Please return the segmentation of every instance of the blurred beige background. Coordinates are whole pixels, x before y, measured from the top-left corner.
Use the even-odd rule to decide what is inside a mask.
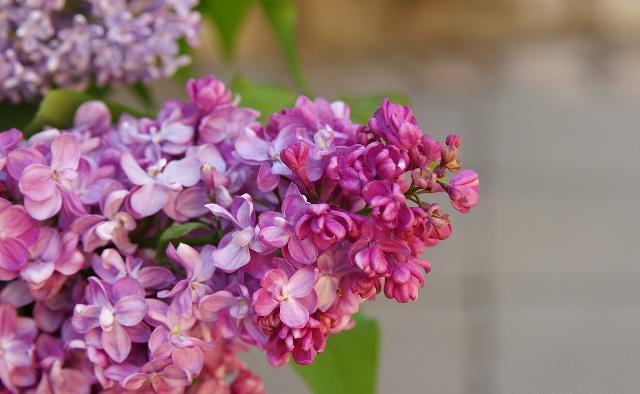
[[[453,238],[427,253],[433,267],[419,301],[403,306],[381,299],[365,306],[368,313],[378,318],[383,332],[378,393],[511,394],[595,394],[634,393],[639,391],[640,339],[640,265],[637,250],[640,186],[638,173],[640,141],[640,1],[636,0],[455,0],[300,0],[299,50],[311,91],[331,98],[340,93],[398,91],[408,95],[425,130],[440,139],[453,130],[463,136],[463,162],[481,174],[481,203],[469,216],[455,215]],[[230,67],[220,63],[214,35],[210,30],[198,53],[198,69],[228,78],[238,70],[259,81],[289,83],[282,56],[257,9],[241,33],[236,66]],[[269,392],[279,394],[308,393],[304,385],[288,368],[273,371],[257,353],[247,358],[265,379]]]

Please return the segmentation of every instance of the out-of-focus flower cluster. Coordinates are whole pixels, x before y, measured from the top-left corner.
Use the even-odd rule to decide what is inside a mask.
[[[421,198],[439,193],[450,198],[453,208],[464,213],[478,202],[478,175],[471,170],[460,170],[460,136],[450,135],[443,144],[422,133],[411,109],[385,100],[366,125],[353,124],[345,103],[300,97],[293,107],[271,115],[266,127],[257,122],[257,111],[239,106],[239,101],[221,82],[209,77],[187,83],[190,102],[167,101],[155,119],[140,119],[125,115],[113,124],[108,108],[101,102],[87,102],[77,110],[73,127],[68,130],[46,129],[26,139],[17,129],[0,133],[0,380],[8,391],[88,393],[97,388],[106,392],[213,393],[262,393],[262,382],[235,357],[237,350],[251,345],[263,350],[272,366],[283,365],[291,358],[299,364],[310,364],[324,349],[328,336],[351,327],[360,304],[381,294],[402,303],[416,299],[430,265],[419,256],[451,234],[450,217],[436,204]],[[189,222],[193,231],[155,252],[160,239]]]
[[[41,96],[51,87],[85,88],[91,84],[102,87],[115,82],[145,81],[173,74],[178,68],[190,62],[189,57],[179,53],[179,40],[184,39],[192,45],[196,43],[201,15],[192,10],[199,0],[0,0],[0,101],[9,100],[14,102],[29,101]]]

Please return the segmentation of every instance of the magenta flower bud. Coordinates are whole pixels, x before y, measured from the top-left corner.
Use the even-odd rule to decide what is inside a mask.
[[[445,143],[449,146],[455,149],[459,149],[460,146],[462,141],[460,136],[456,134],[449,134],[446,138]]]
[[[282,162],[288,167],[295,173],[296,173],[304,169],[308,162],[309,154],[309,145],[300,142],[292,145],[282,151],[280,154]]]
[[[327,250],[337,242],[345,238],[348,233],[352,229],[353,223],[352,219],[345,213],[341,211],[333,209],[327,204],[311,204],[307,209],[307,213],[300,218],[295,227],[295,234],[300,239],[306,239],[310,237],[315,245],[321,250]]]
[[[222,82],[210,75],[196,80],[192,79],[187,82],[187,91],[191,100],[196,106],[200,110],[204,112],[209,112],[217,106],[228,104],[231,102],[232,94]]]
[[[388,143],[403,149],[408,149],[415,146],[423,135],[418,125],[415,116],[410,108],[402,105],[391,103],[386,97],[379,108],[375,111],[374,117],[369,120],[368,126],[374,134],[383,139]]]
[[[441,191],[442,189],[437,182],[437,176],[434,171],[427,167],[422,169],[416,169],[411,172],[411,178],[414,184],[418,187],[424,189],[428,191]]]
[[[452,176],[449,183],[446,187],[446,190],[450,197],[452,206],[457,210],[463,213],[466,213],[479,202],[479,180],[478,175],[474,170],[466,169],[457,173]]]
[[[391,276],[385,279],[384,292],[386,297],[393,299],[401,303],[406,303],[410,300],[417,300],[419,290],[424,284],[424,277],[417,265],[408,262],[399,265],[395,267]]]

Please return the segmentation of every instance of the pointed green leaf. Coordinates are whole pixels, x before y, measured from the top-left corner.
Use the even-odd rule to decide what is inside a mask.
[[[257,110],[261,113],[260,119],[265,122],[272,113],[277,112],[286,107],[291,107],[295,103],[296,97],[295,93],[283,87],[269,84],[257,84],[250,81],[242,76],[238,76],[231,82],[231,88],[235,93],[240,95],[241,99],[241,106],[253,108]]]
[[[374,95],[343,95],[339,97],[339,100],[343,101],[349,105],[351,110],[351,118],[354,122],[365,123],[370,119],[375,111],[380,105],[386,96],[391,102],[407,105],[409,104],[409,100],[405,97],[396,93],[381,93]]]
[[[235,50],[237,36],[241,25],[254,1],[252,0],[205,0],[200,3],[199,8],[200,12],[212,22],[219,33],[222,51],[223,55],[227,58],[232,58]]]
[[[294,0],[261,0],[261,4],[265,15],[276,37],[282,48],[295,85],[302,91],[306,91],[306,85],[301,68],[296,48],[296,28],[298,13],[296,5]]]
[[[82,103],[95,99],[86,93],[70,90],[50,90],[43,99],[35,116],[24,130],[26,138],[41,130],[46,126],[61,128],[65,128],[72,125],[75,111]],[[111,112],[112,118],[117,120],[124,112],[139,117],[144,115],[141,112],[113,102],[103,100]]]
[[[379,327],[375,320],[356,314],[355,316],[356,324],[354,328],[329,337],[326,349],[322,354],[318,355],[315,361],[309,366],[293,365],[294,370],[303,378],[314,394],[372,394],[376,392],[379,346]]]

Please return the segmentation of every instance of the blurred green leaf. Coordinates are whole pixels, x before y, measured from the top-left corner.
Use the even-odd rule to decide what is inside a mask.
[[[200,12],[206,17],[208,17],[217,29],[220,37],[221,46],[223,55],[228,59],[233,57],[235,49],[237,36],[241,25],[254,1],[252,0],[202,0],[199,6]]]
[[[282,48],[292,76],[293,81],[297,88],[304,92],[307,87],[304,79],[296,49],[296,28],[298,13],[295,0],[261,0],[261,4],[267,19],[274,33]]]
[[[130,90],[143,105],[146,110],[155,110],[155,100],[151,91],[149,87],[140,82],[137,82],[129,86]]]
[[[380,93],[382,94],[370,95],[343,95],[338,98],[349,105],[351,109],[351,118],[354,122],[365,123],[370,119],[375,111],[380,105],[382,101],[387,96],[391,102],[408,105],[410,101],[405,97],[396,93],[386,93],[388,94]]]
[[[22,129],[29,124],[34,117],[38,109],[38,104],[32,103],[27,103],[15,104],[4,102],[0,104],[0,131],[3,131],[12,128]]]
[[[241,97],[241,106],[257,109],[261,113],[260,120],[265,121],[273,113],[281,110],[286,107],[291,107],[295,102],[297,95],[293,92],[283,87],[269,84],[257,84],[250,81],[246,78],[242,76],[238,76],[231,82],[231,89]]]
[[[300,366],[293,363],[293,368],[305,381],[315,394],[372,394],[376,392],[379,346],[379,328],[377,322],[360,314],[355,315],[356,324],[354,328],[329,337],[326,349],[322,354],[318,355],[315,361],[310,366]]]
[[[60,89],[62,90],[50,90],[42,100],[35,116],[23,131],[26,138],[48,126],[59,128],[64,128],[72,125],[75,112],[78,107],[83,103],[95,99],[91,96],[82,92]],[[103,100],[110,110],[113,119],[118,119],[124,112],[138,117],[145,116],[141,112],[113,102]]]

